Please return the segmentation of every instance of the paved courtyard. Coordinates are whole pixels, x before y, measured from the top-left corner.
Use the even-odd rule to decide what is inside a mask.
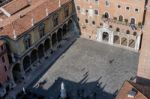
[[[139,54],[138,53],[119,48],[104,44],[93,41],[88,40],[81,38],[79,38],[66,52],[62,54],[56,62],[49,68],[45,74],[41,76],[41,78],[32,85],[34,91],[40,94],[42,94],[48,97],[48,99],[58,99],[56,98],[60,93],[60,83],[63,81],[65,85],[66,89],[66,90],[70,96],[72,96],[76,97],[76,95],[80,89],[84,89],[84,96],[89,95],[90,98],[90,94],[95,91],[97,94],[96,99],[112,99],[115,97],[114,96],[121,87],[125,80],[128,80],[135,77],[137,69],[138,59]],[[44,82],[43,83],[42,87],[37,85],[42,82]],[[79,99],[77,98],[71,98],[74,99]]]

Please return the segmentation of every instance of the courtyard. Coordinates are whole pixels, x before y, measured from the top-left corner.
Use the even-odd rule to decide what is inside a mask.
[[[63,81],[68,95],[68,96],[73,97],[75,97],[70,99],[79,99],[78,96],[78,92],[81,92],[84,97],[89,97],[84,99],[93,99],[92,97],[93,93],[96,93],[95,99],[113,99],[121,87],[125,80],[135,79],[136,75],[139,54],[138,53],[127,50],[120,48],[115,47],[105,44],[100,43],[93,41],[87,40],[82,38],[78,38],[70,48],[64,52],[50,68],[42,75],[41,75],[40,79],[36,80],[30,87],[34,93],[40,94],[44,96],[48,99],[56,99],[59,97],[60,93],[60,86]],[[41,84],[42,82],[42,85],[38,85]]]

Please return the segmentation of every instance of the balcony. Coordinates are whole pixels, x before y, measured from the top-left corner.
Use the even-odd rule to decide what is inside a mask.
[[[122,21],[117,20],[117,17],[112,18],[114,19],[108,18],[104,15],[103,14],[101,19],[105,22],[112,23],[113,23],[121,25],[128,26],[135,29],[135,30],[139,29],[143,29],[141,28],[143,27],[141,22],[140,22],[137,24],[132,24],[128,22],[128,19],[125,19]]]

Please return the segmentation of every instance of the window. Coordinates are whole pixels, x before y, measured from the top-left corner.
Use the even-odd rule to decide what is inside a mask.
[[[1,47],[2,52],[4,48],[3,49],[3,44]]]
[[[109,28],[112,28],[112,25],[110,25]]]
[[[7,71],[7,67],[5,65],[4,67],[5,73]]]
[[[58,14],[54,14],[53,19],[53,23],[54,27],[58,25]]]
[[[66,19],[69,15],[69,7],[68,6],[64,8],[65,17]]]
[[[138,12],[139,11],[136,7],[135,11]]]
[[[137,32],[133,32],[133,35],[136,36],[137,34]]]
[[[126,34],[130,34],[130,31],[128,30],[127,29]]]
[[[98,15],[98,10],[95,10],[95,15]]]
[[[123,22],[121,21],[123,21],[123,16],[121,14],[119,17],[119,21]]]
[[[126,6],[126,10],[129,10],[131,8],[127,7]]]
[[[92,21],[92,24],[95,25],[95,21]]]
[[[100,26],[103,26],[103,23],[100,23]]]
[[[118,4],[118,8],[121,8],[120,4],[119,6]]]
[[[109,6],[109,1],[105,0],[105,5],[108,6]]]
[[[79,14],[80,12],[80,6],[77,6],[77,10]]]
[[[26,49],[28,49],[31,45],[31,36],[32,35],[28,34],[24,36],[24,44]]]
[[[85,23],[88,23],[88,19],[85,19]]]
[[[105,11],[104,18],[109,18],[109,14],[106,12]]]
[[[88,10],[86,10],[86,15],[88,15]]]
[[[45,24],[43,23],[41,24],[40,24],[39,28],[39,32],[40,38],[44,36],[45,32]]]
[[[4,64],[5,60],[5,59],[3,55],[2,57],[2,61]]]
[[[118,28],[116,28],[116,32],[120,32],[120,29]]]

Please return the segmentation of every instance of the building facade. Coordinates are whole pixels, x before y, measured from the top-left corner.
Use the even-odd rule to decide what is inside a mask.
[[[0,40],[0,96],[2,96],[6,93],[6,89],[4,89],[9,87],[9,82],[11,77],[9,76],[11,76],[10,73],[10,68],[11,64],[9,64],[8,51],[7,50],[6,43],[4,41]]]
[[[125,48],[130,49],[135,51],[139,51],[140,48],[141,36],[143,32],[142,31],[143,20],[144,12],[145,0],[133,0],[134,1],[128,0],[76,0],[76,10],[80,26],[81,32],[81,36],[87,38],[95,40],[99,42],[107,43],[108,44]],[[134,7],[133,5],[134,3]]]
[[[9,67],[10,69],[10,77],[11,87],[15,87],[20,81],[21,80],[25,79],[27,75],[30,71],[34,69],[47,57],[51,56],[52,53],[57,50],[62,41],[68,38],[69,35],[74,32],[73,27],[76,27],[75,13],[74,4],[72,0],[57,0],[53,1],[47,0],[30,0],[30,2],[27,0],[14,0],[0,8],[1,14],[0,18],[1,20],[0,27],[1,39],[5,41],[7,43],[9,51],[8,54],[11,66]]]
[[[138,75],[137,81],[138,83],[145,84],[150,86],[150,64],[149,66],[150,62],[150,56],[149,52],[150,48],[149,42],[150,40],[150,36],[149,32],[150,34],[150,28],[149,30],[150,24],[150,1],[148,0],[147,1],[145,5],[145,23],[143,29],[143,36],[141,46],[141,48],[138,67],[137,77]]]

